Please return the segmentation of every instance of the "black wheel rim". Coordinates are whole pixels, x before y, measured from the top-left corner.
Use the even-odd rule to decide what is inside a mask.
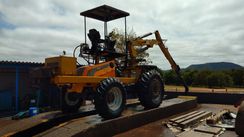
[[[80,95],[79,97],[78,93],[67,92],[63,93],[66,95],[64,95],[65,103],[66,101],[67,105],[72,106],[77,105],[75,104],[79,103],[80,99]]]
[[[122,103],[122,94],[121,90],[117,87],[112,87],[108,92],[106,99],[107,103],[107,107],[108,106],[110,110],[115,111],[117,110],[121,107]]]
[[[161,92],[162,87],[161,86],[161,82],[157,79],[153,79],[150,84],[150,89],[152,93],[152,101],[155,102],[159,102],[161,97],[161,94],[162,90]]]

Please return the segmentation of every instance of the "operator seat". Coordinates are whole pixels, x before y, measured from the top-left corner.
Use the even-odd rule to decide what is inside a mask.
[[[109,36],[106,36],[105,43],[106,47],[108,51],[113,52],[115,51],[114,47],[116,42],[116,40],[111,40]]]
[[[104,42],[104,40],[102,40],[100,35],[99,31],[98,31],[95,29],[90,29],[88,35],[88,36],[90,40],[92,45],[91,49],[91,53],[93,54],[97,54],[98,52],[99,47],[100,49],[99,44],[100,43]]]

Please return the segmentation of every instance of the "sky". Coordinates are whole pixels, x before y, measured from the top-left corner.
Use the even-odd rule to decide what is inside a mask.
[[[130,16],[127,19],[127,24],[128,30],[132,30],[139,36],[149,32],[159,31],[164,39],[167,39],[166,45],[175,61],[182,69],[192,64],[198,64],[210,62],[232,62],[244,66],[244,0],[155,0],[151,1],[147,0],[132,0],[128,1],[122,0],[74,0],[70,1],[66,0],[0,0],[0,60],[36,62],[43,62],[46,57],[61,55],[64,51],[71,56],[74,48],[81,43],[84,43],[84,36],[83,17],[80,16],[80,12],[105,4],[129,12]],[[163,69],[169,69],[170,66],[158,47],[149,49],[150,57],[154,64]],[[87,19],[87,29],[97,28],[103,34],[102,22],[91,19]],[[118,28],[122,31],[124,28],[124,20],[120,19],[113,22],[108,22],[108,32],[114,28]]]

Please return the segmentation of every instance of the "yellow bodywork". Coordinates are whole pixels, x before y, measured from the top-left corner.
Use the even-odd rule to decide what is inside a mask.
[[[115,62],[114,60],[88,66],[77,67],[76,62],[77,59],[74,57],[61,56],[57,56],[57,57],[46,58],[45,61],[45,67],[48,67],[53,68],[52,72],[55,76],[51,78],[51,82],[56,85],[60,86],[65,85],[69,86],[68,92],[82,92],[85,86],[86,87],[92,87],[96,88],[100,81],[101,81],[109,77],[115,77],[120,80],[123,84],[135,83],[136,79],[137,78],[120,77],[116,77],[115,70]]]
[[[76,63],[77,59],[74,57],[60,56],[56,56],[58,57],[54,57],[46,58],[45,61],[45,67],[50,67],[54,68],[53,72],[54,74],[63,75],[76,75]]]
[[[102,76],[106,77],[110,76],[111,77],[115,77],[115,64],[114,60],[110,61],[101,63],[95,65],[87,66],[80,67],[77,69],[78,75],[85,76],[99,76],[103,77]]]
[[[53,82],[59,84],[67,84],[72,83],[74,84],[85,83],[89,85],[90,84],[96,84],[102,80],[108,78],[108,77],[92,76],[56,76],[55,78],[54,76]],[[114,77],[118,79],[123,83],[127,84],[131,83],[134,83],[136,79],[135,78],[123,77]]]
[[[67,91],[70,92],[82,92],[84,87],[93,87],[95,88],[99,83],[101,81],[109,77],[92,76],[57,76],[53,78],[53,83],[56,83],[58,85],[69,85],[72,87]],[[134,83],[136,82],[136,78],[120,77],[114,77],[118,79],[123,83],[126,84]]]

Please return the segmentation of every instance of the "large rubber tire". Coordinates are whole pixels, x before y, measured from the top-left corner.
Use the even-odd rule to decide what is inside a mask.
[[[62,93],[61,104],[61,109],[63,113],[73,113],[78,112],[79,109],[83,101],[83,100],[80,93],[72,92],[67,92],[67,88],[66,87],[62,87],[61,89]]]
[[[163,81],[159,73],[155,70],[151,70],[147,72],[145,72],[143,73],[140,78],[138,82],[137,86],[139,90],[139,99],[141,103],[145,108],[149,109],[159,107],[162,102],[164,90],[164,86]]]
[[[241,137],[243,137],[244,135],[244,102],[243,100],[239,108],[236,119],[235,126],[235,130],[237,134]]]
[[[94,97],[94,101],[95,107],[97,111],[100,116],[106,119],[109,119],[119,117],[124,109],[126,101],[126,94],[125,89],[123,85],[118,79],[114,78],[108,78],[100,82],[100,84],[97,88],[97,91]]]

